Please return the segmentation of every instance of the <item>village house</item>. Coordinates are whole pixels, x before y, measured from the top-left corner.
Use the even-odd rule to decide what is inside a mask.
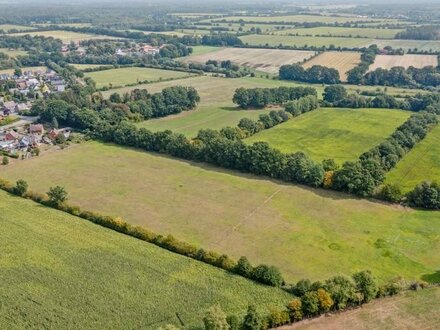
[[[5,136],[5,140],[8,141],[15,141],[19,138],[19,134],[16,132],[12,130],[8,132]]]
[[[43,135],[44,133],[44,128],[42,124],[31,124],[29,127],[29,133],[33,135]]]

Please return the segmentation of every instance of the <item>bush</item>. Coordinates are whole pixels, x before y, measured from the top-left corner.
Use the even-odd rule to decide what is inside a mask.
[[[227,317],[227,321],[230,330],[240,330],[241,328],[241,322],[239,318],[235,315],[231,315]]]
[[[320,309],[318,296],[317,295],[316,291],[308,291],[301,299],[303,315],[312,316],[318,315]]]
[[[226,316],[220,307],[220,306],[216,305],[209,308],[206,313],[204,318],[203,319],[204,325],[206,330],[228,330],[229,326],[227,321]]]
[[[360,302],[366,303],[370,301],[376,297],[378,290],[377,286],[376,281],[372,274],[369,270],[365,270],[367,271],[362,271],[354,274],[353,279],[355,283],[357,291],[362,294],[362,301]]]
[[[232,270],[237,274],[242,275],[242,276],[250,278],[252,276],[253,268],[249,261],[248,260],[245,256],[242,256],[238,261],[234,269]]]
[[[289,312],[291,321],[293,322],[300,321],[303,317],[302,307],[302,303],[300,299],[296,298],[293,299],[293,300],[289,302],[288,307]]]
[[[345,309],[348,305],[359,302],[356,293],[356,288],[354,283],[350,279],[343,276],[336,276],[325,281],[324,289],[329,292],[334,302],[336,309]]]
[[[268,318],[268,325],[272,328],[274,328],[285,324],[289,322],[290,319],[289,314],[286,310],[282,310],[272,307],[274,308],[270,308],[270,312]]]
[[[378,194],[377,193],[377,197],[383,200],[396,203],[400,201],[402,197],[402,192],[400,186],[396,184],[386,184],[381,187],[381,188]]]
[[[28,189],[28,184],[26,181],[22,180],[18,180],[16,183],[16,185],[13,189],[13,193],[16,195],[20,196],[24,196]]]
[[[261,330],[262,328],[262,319],[258,312],[257,311],[255,306],[254,305],[250,305],[244,318],[243,323],[242,329],[245,330]]]
[[[435,210],[440,209],[440,185],[436,183],[423,182],[415,187],[407,196],[408,202],[409,205],[415,207],[422,207],[428,209],[433,209]]]
[[[284,280],[279,270],[274,266],[260,265],[256,267],[255,267],[253,271],[252,272],[251,278],[259,282],[269,285],[277,287],[280,287],[284,282]]]
[[[332,307],[334,303],[329,293],[323,289],[321,288],[319,288],[316,292],[319,304],[320,312],[327,312]]]

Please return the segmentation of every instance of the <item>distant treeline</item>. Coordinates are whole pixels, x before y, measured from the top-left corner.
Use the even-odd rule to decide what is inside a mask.
[[[396,34],[395,38],[398,39],[422,40],[440,40],[440,26],[433,26],[435,25],[428,26],[424,25],[422,26],[414,27],[410,27],[405,30],[400,32]]]

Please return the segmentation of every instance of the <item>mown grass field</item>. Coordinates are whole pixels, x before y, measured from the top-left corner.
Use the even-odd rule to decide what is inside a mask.
[[[2,252],[0,256],[0,288],[1,294],[0,329],[64,329],[68,328],[85,329],[127,328],[156,329],[161,325],[172,323],[179,325],[176,312],[187,326],[201,325],[204,311],[212,305],[219,304],[229,313],[243,315],[249,303],[258,305],[261,311],[266,311],[267,306],[286,304],[289,298],[287,293],[271,287],[263,286],[213,267],[169,252],[155,246],[95,225],[89,222],[17,197],[11,196],[0,190],[0,247]]]
[[[79,70],[93,69],[101,67],[107,65],[93,64],[69,64]]]
[[[279,30],[273,33],[279,35],[285,35],[289,34],[298,35],[326,36],[345,37],[356,37],[386,39],[393,39],[397,33],[402,31],[404,29],[389,29],[367,28],[336,27],[331,27],[325,26],[327,27],[301,28],[296,28]]]
[[[220,129],[226,126],[236,126],[242,117],[254,118],[258,118],[259,114],[269,111],[267,110],[241,110],[231,101],[236,88],[243,87],[249,88],[262,87],[297,86],[311,86],[317,89],[318,96],[321,97],[324,90],[323,85],[309,85],[286,81],[258,78],[249,78],[251,77],[231,79],[207,76],[200,76],[173,81],[160,82],[129,87],[120,88],[102,92],[103,96],[107,97],[116,92],[122,94],[130,91],[136,88],[145,88],[151,93],[160,91],[166,87],[179,85],[184,86],[192,86],[197,90],[202,100],[195,111],[184,112],[178,115],[155,119],[142,122],[137,125],[140,127],[144,127],[154,131],[170,129],[176,132],[182,133],[190,137],[194,137],[200,129],[205,128]],[[392,95],[411,95],[421,91],[419,90],[410,90],[388,87],[386,92]],[[350,92],[355,92],[359,90],[375,91],[378,88],[374,86],[359,86],[345,85]],[[383,86],[379,89],[383,90]]]
[[[0,52],[3,53],[7,54],[10,57],[15,58],[15,57],[23,55],[23,56],[28,54],[27,52],[23,50],[13,49],[4,48],[0,48]]]
[[[437,329],[440,322],[440,310],[438,304],[440,297],[440,288],[437,287],[415,292],[411,291],[395,297],[377,300],[365,305],[358,309],[338,314],[300,322],[290,326],[281,327],[280,330],[328,330],[351,329],[369,329],[373,330],[384,329],[392,330],[403,329]]]
[[[315,65],[320,65],[336,69],[339,73],[341,81],[346,81],[347,77],[347,72],[358,65],[361,61],[361,54],[357,52],[324,52],[319,55],[304,63],[303,66],[305,68],[309,68]]]
[[[415,186],[423,181],[435,181],[440,183],[440,127],[438,124],[432,131],[428,133],[424,140],[419,143],[398,163],[396,167],[387,174],[386,182],[398,184],[403,190],[405,192],[412,190]]]
[[[55,30],[51,31],[38,31],[32,32],[34,31],[19,33],[15,33],[12,35],[26,35],[37,36],[52,37],[56,39],[60,39],[61,41],[66,43],[84,41],[82,40],[103,39],[122,39],[120,38],[116,38],[109,36],[98,35],[81,33],[59,30]]]
[[[37,66],[33,67],[21,67],[22,71],[33,71],[33,72],[37,71],[41,71],[45,72],[48,68],[45,66]],[[3,69],[5,70],[0,70],[0,74],[13,74],[15,70],[13,69]]]
[[[182,161],[155,154],[94,142],[88,142],[68,149],[44,153],[30,160],[12,162],[1,168],[1,176],[10,180],[22,178],[29,182],[31,189],[42,192],[57,184],[65,186],[70,195],[70,202],[88,209],[123,217],[129,222],[147,227],[159,233],[170,233],[181,239],[228,254],[235,258],[245,255],[254,263],[264,263],[278,265],[289,282],[309,276],[312,280],[323,279],[340,273],[349,275],[356,271],[368,268],[382,281],[398,275],[411,279],[420,278],[440,281],[438,270],[440,266],[440,218],[436,212],[419,211],[367,200],[335,192],[286,184],[236,172],[221,170],[204,164]],[[55,236],[67,239],[72,236],[76,241],[84,235],[61,235],[54,231]],[[18,248],[15,243],[9,245],[12,250]],[[42,239],[47,244],[51,244],[52,239]],[[122,254],[133,249],[120,249]],[[142,257],[143,264],[150,259]],[[21,244],[28,241],[20,237]],[[17,220],[11,216],[12,224]]]
[[[285,46],[298,47],[311,46],[320,47],[333,45],[336,47],[359,48],[366,47],[373,43],[373,39],[365,38],[328,37],[299,36],[275,35],[260,35],[257,34],[253,35],[249,35],[241,36],[240,38],[245,44],[258,46],[262,46],[269,45],[267,46],[277,47],[281,45]]]
[[[237,65],[249,67],[264,72],[278,74],[280,66],[287,64],[301,63],[316,54],[312,51],[288,50],[266,49],[234,48],[219,48],[219,50],[199,55],[194,55],[184,58],[183,61],[189,63],[187,62],[205,63],[209,60],[213,60],[222,61],[229,60]]]
[[[110,87],[123,86],[140,82],[149,81],[153,82],[154,81],[176,79],[192,76],[192,74],[185,72],[149,68],[135,67],[125,67],[127,68],[122,68],[99,71],[85,73],[85,76],[93,79],[96,83],[96,88],[101,88],[106,86]]]
[[[35,28],[28,26],[19,25],[7,24],[0,24],[0,30],[2,30],[7,33],[11,31],[12,30],[23,31],[34,30]]]
[[[436,67],[438,64],[438,60],[436,55],[430,55],[408,54],[403,55],[377,55],[373,64],[369,68],[370,71],[373,71],[378,68],[386,69],[390,69],[393,67],[401,67],[408,68],[412,66],[416,68],[422,68],[428,66],[432,66]]]
[[[413,40],[396,40],[384,39],[362,38],[330,37],[319,37],[297,36],[273,35],[259,35],[258,34],[241,36],[240,38],[245,44],[257,46],[267,46],[278,47],[279,45],[295,47],[312,46],[321,47],[325,46],[329,48],[332,44],[336,47],[358,48],[367,47],[372,44],[376,44],[381,48],[388,46],[398,49],[401,48],[405,50],[417,48],[418,50],[425,51],[440,51],[440,43],[437,41]]]
[[[332,158],[340,164],[348,160],[352,161],[357,159],[361,154],[384,140],[393,133],[395,129],[409,117],[410,113],[399,110],[377,109],[352,109],[324,108],[307,113],[275,127],[261,132],[247,139],[248,144],[259,141],[267,142],[273,147],[285,152],[295,152],[302,151],[316,161]]]
[[[354,22],[364,21],[387,22],[396,22],[399,20],[393,19],[377,19],[348,16],[344,17],[340,16],[298,15],[287,15],[283,16],[229,16],[216,19],[209,19],[203,20],[209,22],[219,22],[223,20],[237,22],[241,20],[245,22],[300,22],[300,23],[309,22],[336,23],[335,22],[341,23]]]

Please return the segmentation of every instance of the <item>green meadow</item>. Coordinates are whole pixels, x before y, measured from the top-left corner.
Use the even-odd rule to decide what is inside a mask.
[[[205,309],[218,303],[229,314],[244,315],[249,303],[256,304],[262,312],[267,313],[267,307],[287,304],[290,295],[279,289],[260,285],[214,267],[167,251],[145,242],[120,234],[67,214],[44,207],[31,201],[9,195],[0,191],[0,266],[0,290],[1,294],[0,329],[157,329],[160,325],[170,324],[181,325],[179,318],[188,327],[201,325]]]
[[[278,266],[289,282],[301,279],[322,280],[337,274],[349,275],[363,269],[371,269],[381,282],[400,275],[408,279],[422,279],[439,282],[440,256],[440,218],[437,212],[421,211],[355,197],[336,192],[293,185],[231,171],[222,170],[205,164],[178,160],[156,154],[95,142],[88,142],[62,150],[44,153],[29,160],[17,160],[2,168],[1,176],[11,181],[26,179],[33,191],[44,192],[54,185],[64,186],[69,193],[70,203],[78,205],[85,209],[122,217],[130,223],[143,226],[161,234],[172,234],[177,238],[238,258],[245,254],[253,264],[264,263]],[[6,243],[12,250],[23,244],[33,244],[39,236],[32,232],[29,236],[5,235],[14,241]],[[54,237],[82,242],[85,234],[53,231]],[[42,242],[59,247],[58,241],[43,236]],[[44,222],[50,219],[32,212],[34,218]],[[115,249],[122,252],[135,250],[130,245]],[[15,213],[10,213],[11,224],[17,224]],[[93,232],[89,240],[100,242]],[[144,263],[152,258],[141,257]],[[87,249],[82,249],[87,256]]]
[[[271,129],[265,130],[247,139],[248,144],[260,141],[267,142],[271,146],[286,153],[302,151],[316,161],[332,158],[339,164],[349,160],[356,160],[362,153],[379,144],[394,132],[396,128],[409,117],[411,113],[400,110],[378,109],[359,109],[325,108],[307,113],[292,119]]]

